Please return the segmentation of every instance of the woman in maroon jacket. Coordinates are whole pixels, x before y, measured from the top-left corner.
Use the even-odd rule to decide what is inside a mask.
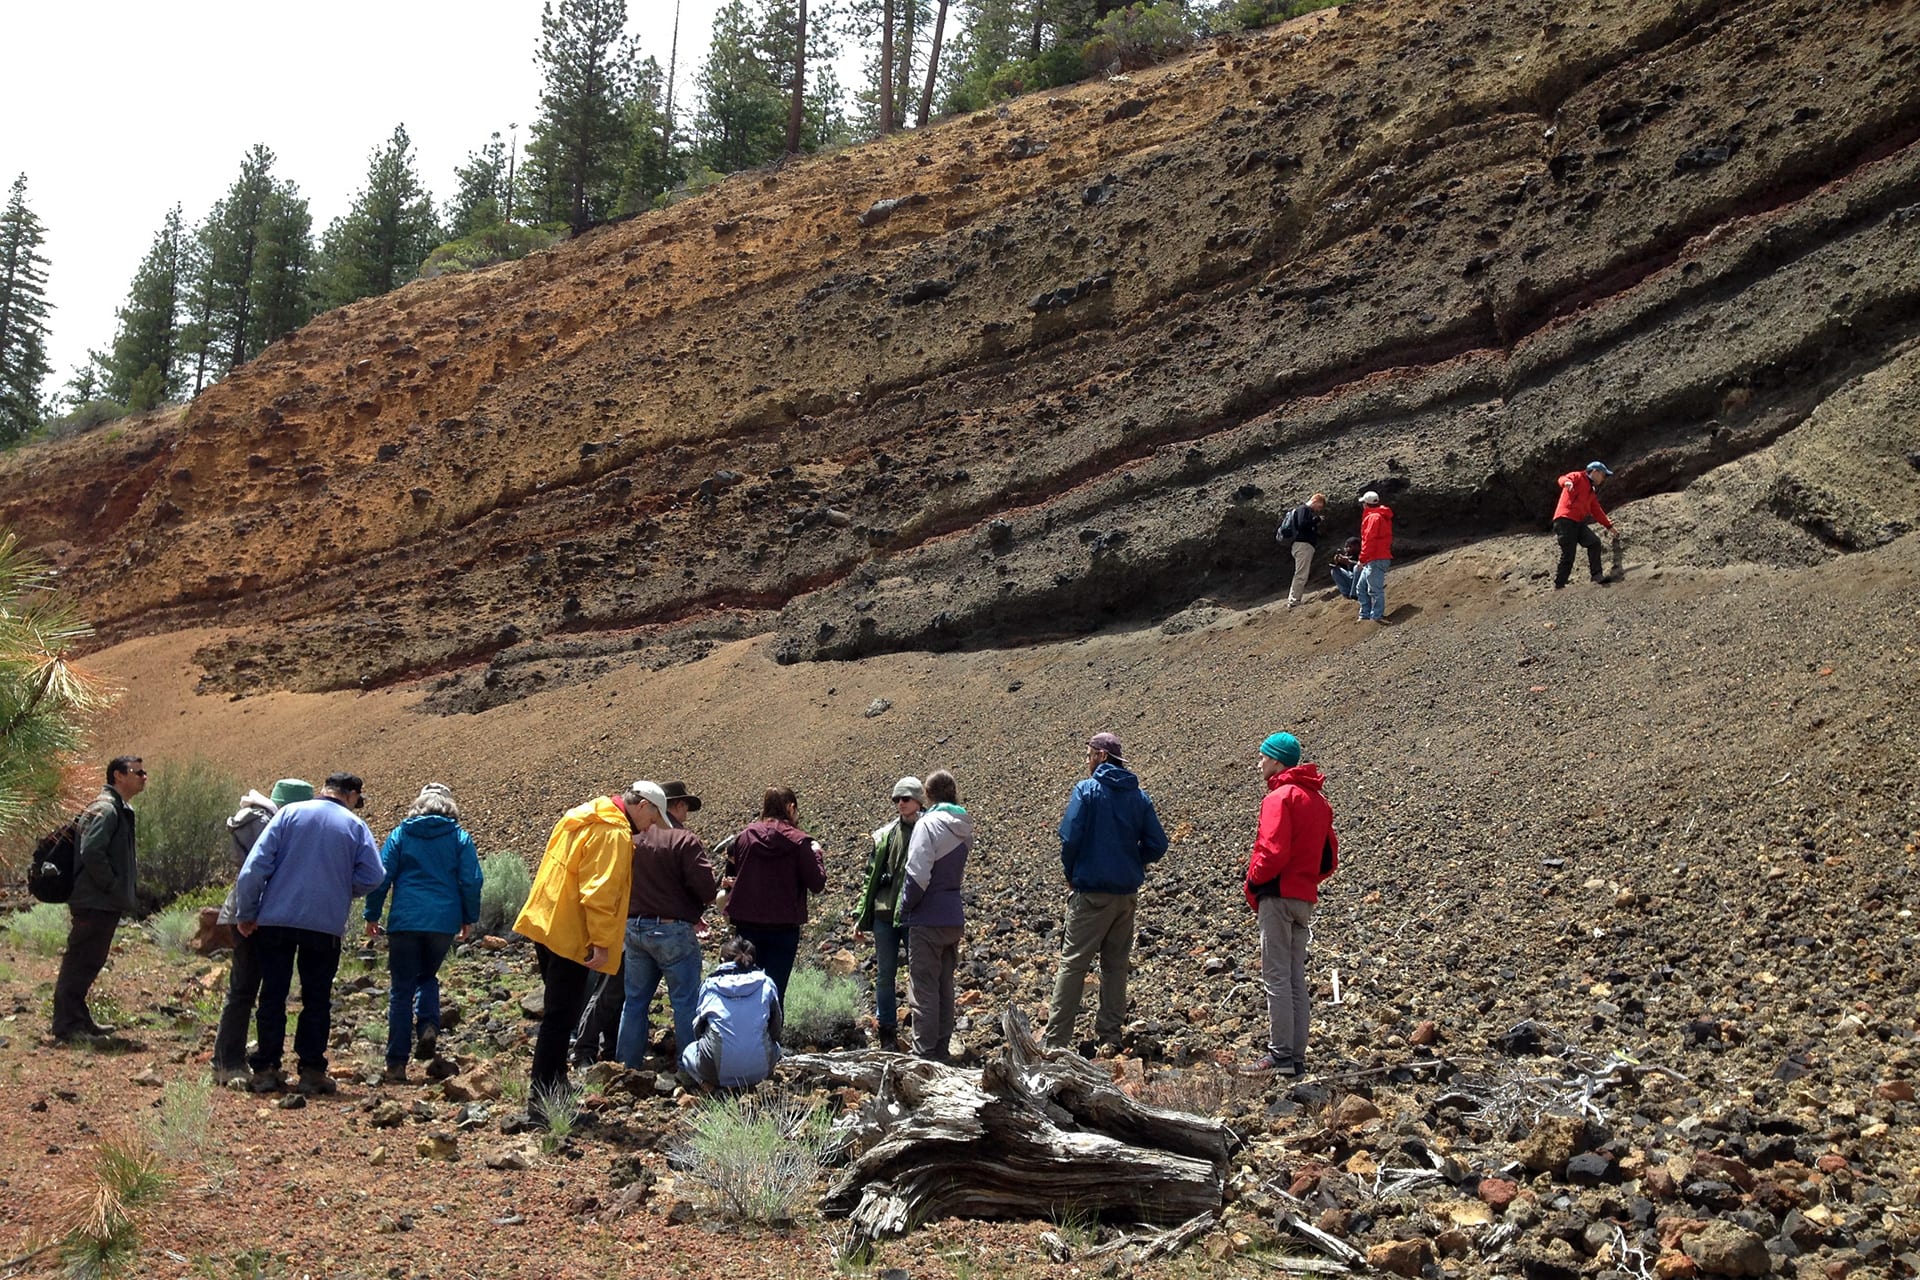
[[[773,787],[764,792],[761,818],[743,829],[732,841],[724,868],[732,886],[725,909],[737,933],[753,944],[762,969],[774,982],[783,1005],[807,912],[807,895],[825,889],[824,850],[818,842],[795,825],[797,800],[791,788]]]
[[[1259,747],[1259,762],[1267,787],[1244,886],[1246,898],[1256,911],[1260,930],[1262,976],[1267,990],[1270,1025],[1268,1053],[1244,1070],[1299,1076],[1304,1070],[1309,1014],[1306,955],[1318,885],[1336,870],[1338,857],[1332,810],[1322,794],[1325,778],[1314,764],[1300,764],[1301,745],[1291,733],[1274,733]]]

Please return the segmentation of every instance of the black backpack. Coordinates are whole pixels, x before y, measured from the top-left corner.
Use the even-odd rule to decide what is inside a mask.
[[[28,888],[33,897],[44,903],[63,904],[69,901],[75,885],[75,867],[84,814],[71,819],[39,839],[34,850],[28,876]]]
[[[1276,536],[1276,541],[1283,543],[1296,540],[1298,534],[1295,518],[1299,509],[1296,507],[1289,510],[1279,526]]]

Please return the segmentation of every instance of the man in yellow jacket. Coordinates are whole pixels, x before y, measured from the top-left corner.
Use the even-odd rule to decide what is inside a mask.
[[[619,796],[602,796],[568,811],[553,829],[526,904],[513,929],[533,941],[545,988],[542,1021],[536,1038],[530,1080],[530,1115],[541,1120],[546,1098],[566,1089],[569,1040],[583,1010],[592,973],[614,971],[620,963],[629,899],[634,833],[667,824],[665,791],[652,781],[635,781]]]

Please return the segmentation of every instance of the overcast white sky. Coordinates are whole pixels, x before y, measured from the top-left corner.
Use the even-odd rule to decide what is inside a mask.
[[[537,104],[540,0],[294,0],[10,0],[0,26],[9,53],[0,98],[0,198],[17,173],[28,174],[28,203],[46,228],[51,374],[44,391],[64,397],[63,385],[91,348],[107,349],[129,282],[169,207],[180,202],[189,225],[199,221],[232,180],[248,147],[263,142],[277,155],[276,176],[294,181],[310,202],[316,235],[346,208],[363,181],[370,152],[404,122],[416,147],[418,171],[438,201],[452,192],[452,170],[494,130],[519,122],[522,142]],[[676,106],[688,99],[720,0],[681,0]],[[629,0],[630,29],[664,68],[673,24],[674,0]]]

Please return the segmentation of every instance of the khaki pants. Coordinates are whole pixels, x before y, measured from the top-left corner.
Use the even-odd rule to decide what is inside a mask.
[[[1306,961],[1314,903],[1276,896],[1259,899],[1258,914],[1261,942],[1261,971],[1266,989],[1270,1025],[1269,1048],[1277,1063],[1304,1070],[1309,1015]]]
[[[944,1062],[948,1057],[950,1040],[955,1024],[955,978],[959,945],[964,929],[960,926],[925,926],[911,925],[911,944],[909,948],[909,1004],[912,1015],[912,1032],[915,1052],[919,1057]]]
[[[1126,986],[1134,928],[1137,894],[1074,893],[1070,895],[1062,959],[1046,1029],[1045,1042],[1049,1048],[1071,1048],[1074,1025],[1080,1010],[1086,977],[1097,956],[1101,969],[1099,1002],[1095,1025],[1097,1038],[1117,1041],[1124,1023],[1127,1003]]]
[[[1300,602],[1308,580],[1315,551],[1315,544],[1296,540],[1292,549],[1294,568],[1289,588],[1289,600],[1291,604]]]

